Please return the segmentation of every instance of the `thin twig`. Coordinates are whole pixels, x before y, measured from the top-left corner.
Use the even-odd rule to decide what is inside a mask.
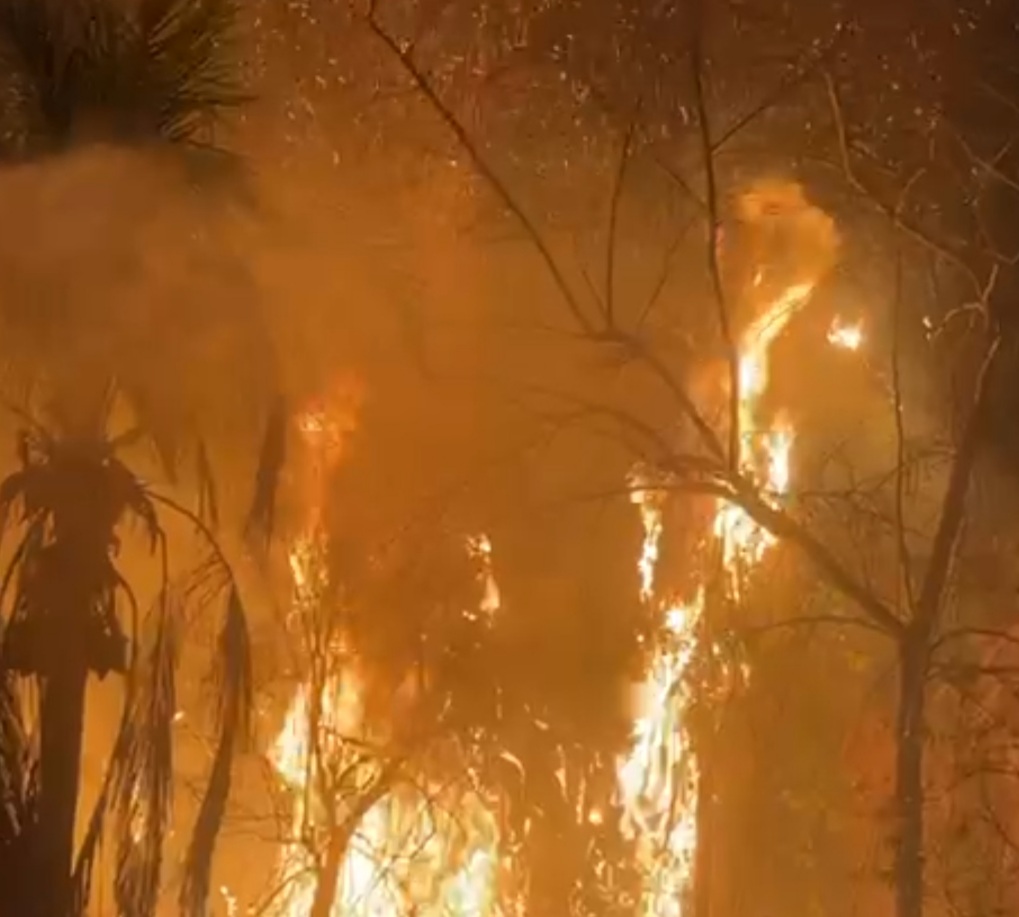
[[[965,518],[965,506],[974,467],[985,432],[990,392],[990,378],[1001,349],[1001,334],[996,334],[991,339],[977,377],[973,402],[951,470],[936,530],[930,559],[921,589],[917,611],[917,623],[922,632],[930,634],[936,623],[944,602],[949,575],[954,565],[959,541]]]
[[[914,608],[911,555],[908,548],[905,525],[905,496],[906,444],[902,402],[900,354],[900,321],[902,290],[902,270],[901,251],[897,251],[895,291],[892,309],[891,359],[893,410],[896,434],[895,511],[895,526],[899,555],[898,562],[900,578],[904,588],[908,612],[912,615]]]
[[[672,272],[673,263],[688,230],[698,219],[694,216],[679,227],[664,253],[661,268],[647,301],[638,317],[635,327],[638,332],[642,328],[662,296]]]
[[[611,195],[607,238],[605,287],[604,294],[606,325],[609,330],[615,328],[615,269],[618,244],[618,212],[633,147],[638,115],[640,106],[638,101],[637,109],[624,134],[618,165]]]
[[[853,165],[842,106],[834,79],[830,73],[825,72],[825,81],[844,177],[852,188],[863,198],[868,201],[904,233],[934,254],[950,263],[968,278],[975,291],[979,291],[983,285],[972,268],[957,254],[910,222],[903,219],[901,209],[892,207],[878,199],[866,186],[859,177]]]
[[[481,177],[487,182],[508,212],[519,222],[539,254],[546,268],[573,318],[584,332],[592,334],[595,330],[542,235],[502,180],[488,163],[464,127],[439,95],[429,80],[395,38],[380,25],[375,15],[373,2],[365,21],[369,30],[391,54],[462,148]]]
[[[792,76],[779,82],[770,92],[766,93],[760,102],[739,118],[716,138],[712,145],[712,152],[716,153],[726,144],[755,120],[774,108],[789,95],[817,74],[825,63],[831,58],[847,34],[846,30],[839,25],[830,41],[818,52],[810,55],[806,63],[797,66]]]
[[[719,253],[719,237],[720,219],[717,178],[714,159],[712,134],[704,83],[705,62],[702,48],[703,32],[703,0],[697,1],[690,54],[691,77],[698,123],[698,129],[705,176],[706,203],[708,214],[708,226],[706,258],[727,358],[729,378],[729,417],[728,460],[731,471],[738,471],[741,450],[740,409],[741,396],[740,387],[739,354],[731,327],[730,317],[721,272]]]

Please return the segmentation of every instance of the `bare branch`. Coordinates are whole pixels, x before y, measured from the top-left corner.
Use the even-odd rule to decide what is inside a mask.
[[[895,289],[893,301],[891,359],[893,408],[896,440],[895,503],[895,529],[899,556],[898,560],[899,576],[904,588],[908,611],[911,616],[914,610],[914,601],[911,558],[908,546],[905,524],[905,501],[906,443],[902,404],[900,332],[902,289],[902,268],[901,251],[897,251]]]
[[[740,380],[738,348],[731,328],[730,317],[721,272],[719,254],[719,238],[720,218],[717,179],[714,158],[712,134],[704,85],[705,63],[702,45],[703,37],[703,0],[696,3],[690,54],[691,77],[694,94],[705,180],[708,225],[707,240],[707,263],[714,294],[720,327],[727,358],[730,385],[729,400],[728,463],[733,472],[738,471],[740,451]]]
[[[792,76],[780,81],[770,92],[766,93],[759,103],[735,121],[730,127],[726,128],[712,144],[712,152],[716,153],[731,140],[758,118],[774,108],[791,94],[815,76],[838,49],[847,33],[840,23],[836,27],[835,36],[817,52],[808,56],[806,62],[797,65]]]
[[[956,557],[958,543],[965,516],[965,503],[979,448],[983,443],[990,392],[990,377],[1000,351],[1001,337],[996,334],[989,343],[985,357],[977,377],[973,402],[951,470],[934,539],[931,556],[922,586],[917,609],[917,624],[923,633],[929,634],[935,625],[943,604],[949,576]]]
[[[619,205],[624,187],[627,170],[632,152],[640,106],[638,101],[637,109],[630,121],[624,135],[619,161],[611,196],[607,239],[605,293],[604,291],[606,324],[608,329],[615,328],[615,269],[617,249],[618,217]]]
[[[694,216],[679,227],[664,253],[661,268],[647,301],[642,309],[635,326],[638,331],[642,328],[662,296],[672,271],[673,262],[686,234],[698,217]]]
[[[801,627],[812,628],[818,626],[837,626],[861,628],[870,632],[887,636],[887,631],[869,619],[858,617],[842,615],[810,615],[780,621],[758,626],[749,626],[738,628],[735,632],[737,636],[761,636],[778,631],[793,630]]]
[[[613,339],[626,348],[634,357],[642,360],[671,394],[682,412],[694,425],[705,447],[719,460],[725,460],[725,452],[717,435],[698,409],[690,394],[663,362],[641,341],[634,337],[617,333]]]
[[[799,549],[827,579],[832,585],[850,599],[885,632],[899,637],[906,627],[872,590],[858,581],[814,535],[785,511],[768,503],[751,483],[739,478],[735,487],[727,497],[740,505],[751,517],[778,538],[788,541]]]
[[[987,628],[975,628],[968,627],[953,629],[943,633],[931,643],[932,651],[952,641],[975,637],[993,640],[998,640],[1019,647],[1019,637],[1008,632]]]
[[[979,291],[983,285],[972,268],[958,255],[915,225],[903,219],[900,206],[890,206],[877,198],[859,178],[853,165],[843,111],[834,78],[826,71],[825,80],[844,176],[852,188],[863,198],[869,202],[910,238],[940,258],[950,263],[968,278],[975,291]]]
[[[374,4],[365,19],[368,29],[390,53],[442,122],[454,136],[478,173],[490,186],[504,207],[520,224],[535,247],[574,320],[585,333],[594,333],[595,329],[548,246],[538,229],[481,153],[479,148],[459,120],[441,98],[427,77],[394,37],[382,27],[374,13]]]

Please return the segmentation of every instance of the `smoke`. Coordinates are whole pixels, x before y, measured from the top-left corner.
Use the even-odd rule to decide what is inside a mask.
[[[803,286],[815,287],[835,266],[839,252],[839,236],[834,221],[829,214],[808,199],[805,189],[796,182],[773,177],[757,180],[739,194],[734,201],[732,226],[724,242],[724,256],[741,321],[751,322],[788,289]]]
[[[253,408],[273,385],[274,366],[263,301],[238,242],[236,219],[240,212],[227,192],[197,182],[184,161],[164,152],[89,146],[68,154],[0,171],[0,193],[15,217],[0,227],[0,326],[7,341],[8,372],[25,388],[85,401],[113,377],[127,396],[132,414],[141,422],[169,436],[183,435],[190,426],[240,428],[256,423]]]

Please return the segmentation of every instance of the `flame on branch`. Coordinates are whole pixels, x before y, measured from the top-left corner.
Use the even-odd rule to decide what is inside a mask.
[[[280,891],[271,912],[276,917],[307,917],[323,913],[337,917],[392,917],[399,914],[441,917],[493,917],[499,913],[500,833],[492,808],[474,787],[468,760],[456,762],[466,778],[452,781],[402,774],[402,762],[384,750],[392,744],[387,724],[367,722],[366,711],[367,680],[344,633],[332,631],[312,649],[323,657],[311,661],[312,676],[296,690],[269,757],[292,801],[291,835],[278,866]],[[296,631],[306,633],[327,617],[330,593],[326,533],[322,523],[327,475],[341,458],[344,439],[355,427],[349,388],[332,400],[317,404],[297,418],[297,428],[307,452],[309,474],[305,525],[288,552],[293,592],[289,620]],[[502,603],[492,567],[492,543],[484,534],[465,540],[464,550],[476,561],[483,595],[476,613],[489,623]],[[335,887],[322,887],[335,877]]]
[[[332,917],[385,917],[405,913],[428,917],[495,917],[510,912],[499,896],[505,873],[514,867],[492,803],[471,779],[450,782],[431,779],[425,762],[415,762],[416,781],[407,770],[390,767],[388,724],[366,721],[368,678],[359,668],[356,650],[339,633],[323,671],[297,689],[271,757],[293,804],[292,842],[286,848],[279,872],[291,877],[289,893],[280,899],[275,917],[318,917],[325,899]],[[656,578],[664,527],[667,483],[653,468],[631,476],[632,498],[640,513],[643,538],[638,564],[640,597],[660,616],[659,636],[635,705],[631,746],[616,764],[615,796],[621,833],[629,840],[645,882],[640,905],[641,917],[683,917],[695,879],[702,770],[691,724],[692,708],[712,701],[694,677],[707,655],[717,662],[720,652],[706,629],[707,577],[702,575],[688,596],[663,595]],[[719,371],[709,382],[717,398],[738,394],[732,415],[738,426],[736,469],[742,486],[752,487],[764,507],[779,509],[792,484],[795,435],[790,413],[768,406],[773,346],[806,303],[834,258],[836,239],[831,221],[791,186],[768,183],[742,198],[737,209],[743,226],[730,235],[725,266],[736,265],[735,378]],[[324,404],[302,415],[297,425],[312,460],[306,525],[292,546],[293,617],[313,621],[330,593],[322,515],[326,476],[341,455],[344,434],[353,429],[352,417]],[[700,541],[718,552],[727,573],[723,586],[736,601],[748,572],[760,565],[777,538],[737,505],[713,495]],[[493,570],[491,541],[483,534],[465,540],[463,550],[476,562],[482,597],[477,608],[463,612],[472,621],[491,624],[503,602]],[[612,811],[593,799],[578,809],[578,820],[601,826]],[[852,349],[862,340],[859,330],[841,326],[831,343]],[[323,867],[331,841],[338,866],[331,872]],[[324,900],[321,883],[336,880]]]
[[[662,620],[661,637],[641,690],[630,751],[618,764],[618,787],[623,809],[622,831],[633,840],[645,880],[641,909],[642,917],[683,917],[692,887],[697,856],[700,767],[690,722],[693,703],[706,701],[692,677],[698,653],[717,655],[715,646],[705,643],[704,620],[706,576],[690,601],[659,596],[654,586],[663,529],[664,490],[647,475],[634,477],[632,497],[640,512],[644,538],[638,565],[641,599],[657,607]],[[807,202],[798,186],[768,182],[758,186],[738,201],[739,226],[728,258],[735,268],[738,305],[751,316],[736,345],[738,400],[731,415],[738,426],[738,473],[757,489],[767,506],[776,506],[789,491],[792,475],[791,456],[796,434],[785,412],[765,411],[762,401],[769,388],[771,348],[810,298],[821,276],[833,263],[837,238],[831,219]],[[704,540],[713,536],[720,550],[730,596],[738,600],[744,573],[759,564],[777,539],[738,505],[720,498]],[[716,390],[731,398],[733,385],[720,373],[712,382]]]

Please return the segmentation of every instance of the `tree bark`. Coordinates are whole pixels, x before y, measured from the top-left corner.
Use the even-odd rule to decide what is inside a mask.
[[[898,825],[895,873],[896,917],[922,917],[924,909],[924,797],[923,786],[925,683],[927,664],[927,641],[923,634],[910,634],[900,643],[900,679],[896,731],[895,809]]]

